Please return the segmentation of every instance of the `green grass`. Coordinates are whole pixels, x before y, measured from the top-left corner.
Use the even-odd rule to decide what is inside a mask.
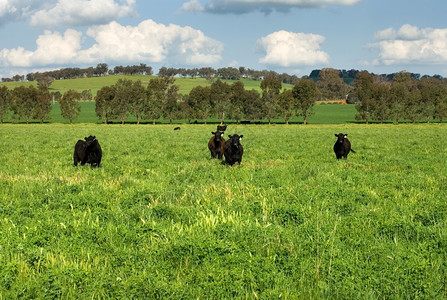
[[[316,113],[308,118],[308,123],[313,124],[334,124],[355,123],[360,122],[355,120],[356,109],[354,105],[344,105],[333,104],[329,105],[314,105],[314,112]],[[96,116],[95,109],[95,101],[90,101],[88,102],[80,102],[81,108],[81,112],[78,118],[72,121],[75,124],[88,123],[99,124],[104,122]],[[63,118],[60,111],[60,107],[58,102],[55,102],[49,115],[50,119],[45,122],[50,123],[57,123],[68,124],[69,120]],[[10,115],[4,118],[4,123],[24,123],[24,120],[12,120],[11,118],[12,112]],[[295,117],[288,121],[292,124],[302,124],[303,120],[302,117]],[[132,116],[128,116],[125,121],[127,123],[136,123],[136,118]],[[273,119],[273,123],[284,124],[284,118]],[[221,121],[216,118],[207,119],[208,123],[217,123]],[[187,123],[187,120],[174,120],[174,123],[179,124]],[[161,119],[156,122],[165,124],[170,121]],[[142,123],[152,123],[152,120],[143,120]],[[227,123],[235,123],[235,120],[226,120]],[[38,123],[41,121],[39,120],[31,120],[31,122]],[[262,122],[266,124],[268,120],[262,120]],[[112,122],[118,122],[118,120],[112,120]],[[203,120],[197,120],[202,124]]]
[[[181,131],[173,131],[171,125],[162,125],[30,124],[2,124],[0,132],[0,299],[29,298],[61,298],[250,299],[445,299],[447,295],[447,174],[444,167],[447,160],[446,124],[416,125],[280,125],[264,126],[231,124],[227,132],[243,134],[244,156],[241,166],[227,167],[209,157],[207,142],[215,125],[182,125]],[[97,136],[104,152],[102,168],[72,167],[72,153],[76,140],[91,134]],[[347,160],[337,161],[331,149],[337,132],[348,133],[356,154],[350,154]]]

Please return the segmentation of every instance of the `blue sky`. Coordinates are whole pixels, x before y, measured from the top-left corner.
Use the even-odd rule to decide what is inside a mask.
[[[377,74],[398,72],[403,70],[422,74],[447,76],[447,1],[442,0],[261,0],[49,0],[0,0],[0,77],[5,77],[68,67],[86,67],[106,63],[112,68],[117,65],[146,64],[153,67],[155,73],[162,67],[243,67],[258,70],[266,69],[300,76],[309,75],[311,70],[325,68],[368,70]]]

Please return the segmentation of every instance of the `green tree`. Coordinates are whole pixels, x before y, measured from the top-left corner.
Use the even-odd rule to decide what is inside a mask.
[[[218,79],[218,80],[211,84],[211,95],[210,99],[213,111],[213,112],[220,120],[221,125],[224,124],[225,114],[228,114],[230,106],[231,89],[230,85]]]
[[[439,118],[440,122],[442,123],[445,118],[447,118],[447,79],[443,79],[441,86],[439,87],[438,94],[435,101],[435,107],[434,116],[435,118]]]
[[[348,89],[347,85],[340,76],[340,71],[335,69],[329,68],[324,68],[319,72],[318,76],[317,87],[321,95],[322,100],[345,99]]]
[[[144,117],[147,110],[148,102],[147,97],[147,93],[145,88],[140,80],[136,80],[131,83],[129,87],[130,102],[129,109],[130,113],[136,116],[137,120],[137,124],[140,124],[140,122]]]
[[[197,118],[197,115],[194,108],[194,104],[189,94],[185,94],[187,95],[183,95],[181,100],[179,104],[179,118],[188,120],[189,124],[193,118]]]
[[[97,94],[95,98],[95,111],[97,116],[104,119],[104,123],[107,124],[109,120],[113,117],[113,100],[115,96],[116,90],[114,86],[105,86],[98,90]]]
[[[1,88],[0,86],[0,123],[3,123],[3,119],[5,115],[9,112],[10,108],[11,97],[11,93],[6,86],[2,86]]]
[[[257,91],[253,89],[251,90],[246,91],[244,99],[243,113],[244,117],[250,120],[258,120],[262,119],[263,115],[262,104],[263,104],[261,96],[258,91]]]
[[[371,119],[372,113],[372,109],[374,100],[372,96],[373,92],[374,79],[373,75],[365,71],[357,73],[356,78],[353,83],[353,89],[352,93],[354,98],[356,98],[359,102],[355,105],[358,112],[356,116],[356,120],[365,120],[367,125]]]
[[[166,93],[170,85],[174,83],[175,79],[172,77],[160,76],[156,78],[152,78],[149,82],[146,90],[147,96],[147,102],[146,109],[144,113],[144,119],[153,119],[153,124],[155,124],[156,120],[162,116],[163,110],[163,105],[165,101]]]
[[[176,115],[178,115],[179,109],[179,101],[181,98],[181,94],[178,93],[179,89],[179,86],[175,85],[171,85],[167,90],[164,98],[163,107],[163,117],[169,119],[170,124],[172,124],[172,122]]]
[[[93,98],[91,89],[87,89],[89,90],[83,90],[81,93],[81,100],[84,101],[91,101]]]
[[[421,93],[417,86],[417,80],[412,77],[411,73],[403,71],[398,73],[394,76],[393,81],[391,88],[391,96],[393,111],[395,115],[395,121],[397,124],[398,120],[397,114],[401,117],[408,119],[413,123],[417,120],[421,118],[422,114],[421,97]]]
[[[304,123],[306,126],[307,122],[307,117],[313,114],[313,107],[316,101],[318,94],[317,88],[315,83],[313,80],[309,79],[302,78],[295,84],[292,90],[293,97],[297,100],[298,106],[299,107],[297,115],[303,116]]]
[[[381,123],[390,118],[391,115],[390,110],[390,104],[389,100],[390,96],[390,84],[387,82],[374,82],[372,87],[371,100],[372,98],[370,110],[371,114],[371,118],[380,122]]]
[[[121,121],[121,124],[124,124],[128,113],[130,112],[133,101],[133,96],[132,91],[133,85],[133,81],[128,79],[120,79],[114,84],[115,90],[115,96],[112,101],[113,109],[113,116]]]
[[[245,90],[244,85],[241,81],[236,81],[229,87],[231,88],[230,103],[229,114],[229,118],[236,120],[238,123],[243,117],[243,109],[244,103],[246,100],[247,95],[247,91]]]
[[[37,101],[38,93],[38,89],[32,86],[27,87],[23,86],[15,87],[12,93],[11,104],[11,108],[13,112],[13,118],[17,119],[24,118],[26,123],[29,124],[29,120],[32,118]]]
[[[278,102],[281,115],[284,119],[286,124],[289,124],[289,119],[295,114],[296,114],[297,105],[296,100],[293,96],[292,90],[290,89],[286,89],[278,95]]]
[[[73,89],[70,89],[64,93],[60,100],[61,114],[64,118],[69,120],[71,122],[70,123],[79,116],[81,109],[81,105],[80,107],[79,101],[81,98],[81,94]]]
[[[51,103],[52,97],[48,90],[39,89],[37,93],[37,102],[35,103],[33,115],[33,119],[37,119],[41,121],[41,123],[43,123],[45,119],[46,120],[50,119],[49,112],[50,114],[52,108]]]
[[[278,96],[280,93],[282,86],[282,82],[277,78],[272,76],[268,76],[263,80],[261,82],[260,87],[262,91],[263,109],[264,114],[267,119],[269,124],[271,124],[271,119],[277,117],[279,109],[278,104]]]
[[[421,96],[421,114],[423,118],[425,118],[426,122],[430,123],[431,118],[435,117],[436,105],[441,100],[442,96],[442,85],[441,80],[433,77],[428,78],[422,78],[418,83],[418,88],[420,92]]]
[[[211,113],[211,89],[209,86],[203,87],[205,86],[197,86],[190,90],[189,99],[190,105],[195,112],[195,116],[203,120],[206,125],[207,121]]]

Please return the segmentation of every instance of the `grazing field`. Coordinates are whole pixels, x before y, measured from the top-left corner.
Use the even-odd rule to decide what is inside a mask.
[[[364,123],[364,121],[359,121],[355,120],[356,109],[354,105],[316,105],[313,107],[315,114],[308,118],[308,123],[313,124],[333,124],[356,123]],[[88,101],[86,102],[80,102],[81,110],[79,117],[72,122],[75,124],[87,123],[100,124],[105,121],[96,117],[95,108],[95,101]],[[45,122],[49,123],[56,123],[69,124],[69,120],[62,117],[59,103],[55,101],[52,105],[52,109],[49,115],[50,119]],[[11,119],[12,112],[4,120],[5,123],[25,123],[24,119],[20,120]],[[303,117],[294,117],[288,122],[303,124]],[[133,116],[128,116],[125,121],[126,124],[132,123],[136,123],[136,118]],[[209,123],[221,123],[217,118],[210,118],[206,121]],[[274,119],[272,123],[284,124],[284,119]],[[174,120],[173,123],[178,124],[187,123],[187,120]],[[156,123],[169,123],[168,120],[159,119]],[[147,123],[152,124],[152,120],[143,120],[142,123]],[[235,123],[235,120],[226,120],[225,123]],[[40,120],[31,120],[32,123],[40,123]],[[120,123],[120,120],[112,120],[112,121]],[[203,123],[203,120],[198,120],[199,123]],[[262,120],[263,123],[267,123],[267,120]]]
[[[206,145],[216,125],[181,125],[181,130],[173,131],[173,125],[32,124],[2,124],[0,130],[0,299],[70,298],[209,299],[447,299],[447,126],[443,124],[391,125],[299,125],[245,126],[230,124],[227,134],[243,134],[244,157],[240,166],[228,167],[211,158]],[[72,155],[76,140],[95,134],[104,152],[101,168],[73,167]],[[357,154],[350,154],[347,160],[336,160],[333,151],[334,133],[346,132]]]

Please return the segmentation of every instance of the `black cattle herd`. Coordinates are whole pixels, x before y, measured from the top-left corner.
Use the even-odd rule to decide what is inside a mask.
[[[236,163],[241,164],[243,153],[243,147],[240,142],[244,135],[237,135],[239,134],[229,135],[229,140],[225,140],[223,136],[226,129],[227,129],[227,125],[222,126],[218,124],[216,132],[212,132],[212,136],[207,144],[212,158],[222,159],[225,156],[225,164],[232,166]],[[95,136],[84,137],[84,140],[78,140],[75,146],[73,157],[74,162],[74,166],[77,166],[79,162],[81,165],[90,164],[91,167],[99,167],[102,159],[102,150]],[[333,149],[337,159],[346,158],[350,152],[357,153],[351,148],[351,144],[347,137],[347,134],[340,133],[334,135],[338,138],[333,147]],[[180,130],[180,127],[175,127],[174,130]]]

